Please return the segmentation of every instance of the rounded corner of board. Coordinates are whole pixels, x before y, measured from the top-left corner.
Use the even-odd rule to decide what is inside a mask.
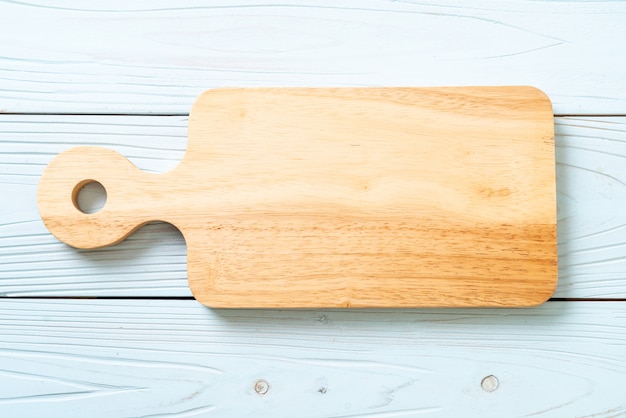
[[[531,93],[538,98],[536,99],[542,102],[549,108],[550,116],[554,115],[553,114],[553,107],[552,102],[548,94],[543,90],[537,87],[533,86],[523,86],[524,90],[525,89],[530,93]]]
[[[546,283],[542,291],[537,293],[533,298],[530,298],[524,306],[529,308],[536,307],[542,305],[550,300],[553,296],[556,291],[557,286],[558,282],[558,278],[555,277],[550,283]]]
[[[205,90],[197,96],[192,107],[195,106],[196,103],[201,102],[212,96],[218,96],[222,95],[235,94],[249,90],[249,88],[237,87],[219,87],[217,88],[213,88]]]

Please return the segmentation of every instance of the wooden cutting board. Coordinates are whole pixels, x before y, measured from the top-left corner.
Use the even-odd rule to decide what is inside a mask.
[[[46,226],[60,240],[77,248],[94,248],[117,244],[140,226],[155,220],[170,222],[181,230],[188,246],[188,277],[192,292],[200,302],[213,307],[382,307],[527,306],[542,303],[554,292],[557,279],[555,176],[552,107],[546,95],[532,87],[466,87],[458,88],[283,88],[210,90],[201,95],[190,113],[188,150],[179,166],[163,174],[145,174],[113,150],[84,146],[64,152],[51,162],[42,176],[38,194],[39,211]],[[80,188],[91,181],[99,181],[107,191],[107,204],[96,214],[83,214],[75,201]]]

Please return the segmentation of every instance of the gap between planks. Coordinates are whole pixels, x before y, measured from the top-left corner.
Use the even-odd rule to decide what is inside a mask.
[[[113,117],[120,116],[135,116],[139,117],[143,116],[148,117],[189,117],[189,112],[160,113],[140,112],[128,113],[85,113],[63,112],[8,112],[0,110],[0,115],[17,116],[109,116]],[[556,113],[552,117],[608,117],[626,117],[626,113]]]
[[[13,300],[91,300],[95,299],[102,300],[133,300],[184,301],[197,300],[191,296],[0,296],[0,299]],[[545,303],[556,302],[626,302],[626,298],[557,298],[549,298]],[[447,309],[445,308],[398,308],[401,309],[413,309],[417,310],[426,309]],[[376,310],[382,308],[357,308],[356,310]],[[276,309],[283,310],[291,308],[271,308],[266,310],[271,310]],[[487,309],[485,308],[465,308],[468,309]],[[326,308],[316,308],[323,311]],[[337,308],[328,308],[332,310]],[[354,310],[356,309],[345,309],[348,310]],[[503,307],[505,310],[507,307]]]

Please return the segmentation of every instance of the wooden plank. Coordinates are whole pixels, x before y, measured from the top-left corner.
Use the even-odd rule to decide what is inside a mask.
[[[223,416],[323,417],[470,416],[492,417],[513,416],[582,416],[615,417],[626,413],[624,386],[626,382],[626,305],[618,302],[551,302],[533,309],[473,310],[365,310],[281,311],[209,310],[195,301],[5,300],[0,305],[0,412],[5,416],[123,417],[154,416],[182,417],[214,415]]]
[[[559,289],[554,296],[561,297],[626,298],[626,210],[626,118],[557,118],[555,124],[555,140],[556,144],[559,252]]]
[[[422,3],[370,0],[358,3],[327,0],[305,0],[292,4],[261,4],[252,0],[214,1],[209,5],[192,0],[137,2],[110,1],[104,6],[63,1],[52,4],[38,0],[30,2],[3,2],[0,9],[0,25],[5,35],[0,43],[0,107],[4,112],[95,113],[188,113],[194,98],[207,88],[258,86],[390,86],[535,85],[548,93],[558,114],[622,114],[626,112],[626,58],[619,40],[626,39],[625,2],[565,2],[553,1],[531,2],[484,0],[477,4],[471,0]]]
[[[55,155],[73,146],[89,144],[110,147],[126,156],[140,168],[152,172],[165,171],[176,166],[186,147],[186,117],[17,116],[4,114],[0,119],[0,195],[4,197],[0,210],[0,294],[14,296],[191,296],[187,283],[185,245],[179,233],[166,224],[148,225],[117,246],[100,250],[77,251],[57,241],[41,223],[36,206],[37,182],[44,168]],[[555,130],[556,138],[559,256],[559,284],[555,297],[584,298],[626,298],[626,260],[623,256],[626,246],[626,211],[626,117],[587,118],[556,118]]]
[[[557,278],[556,199],[554,159],[554,125],[551,105],[544,93],[532,87],[502,87],[394,88],[291,88],[207,90],[196,102],[190,116],[188,147],[180,164],[168,173],[151,174],[140,171],[119,153],[103,147],[75,147],[57,156],[44,170],[38,189],[38,207],[44,224],[62,243],[89,250],[117,244],[144,224],[159,220],[171,223],[183,234],[187,248],[187,276],[195,299],[216,308],[410,307],[531,306],[545,302],[555,291]],[[77,198],[80,188],[95,181],[101,183],[108,195],[105,208],[91,214],[81,210]]]

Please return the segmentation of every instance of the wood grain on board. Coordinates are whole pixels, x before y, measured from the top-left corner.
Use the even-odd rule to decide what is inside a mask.
[[[27,416],[112,417],[168,416],[173,418],[214,416],[335,417],[469,416],[612,417],[626,413],[624,390],[626,383],[626,306],[619,302],[551,302],[531,309],[361,310],[209,310],[195,301],[121,300],[4,300],[0,305],[0,379],[3,388],[0,409],[4,416]]]
[[[179,166],[164,174],[144,174],[115,151],[94,147],[76,147],[61,154],[44,170],[39,187],[38,206],[45,225],[59,240],[78,248],[96,248],[117,244],[140,226],[157,219],[172,223],[184,236],[188,251],[188,279],[195,298],[211,307],[335,307],[530,306],[546,301],[556,288],[556,201],[552,107],[544,93],[532,87],[453,87],[448,88],[228,89],[206,91],[195,103],[190,115],[188,148]],[[108,192],[106,206],[96,213],[82,213],[75,198],[85,183],[100,182]]]
[[[186,117],[2,115],[0,119],[0,194],[7,197],[0,207],[0,294],[8,296],[192,296],[187,283],[186,248],[181,234],[169,225],[160,223],[145,226],[118,245],[98,250],[75,250],[56,240],[41,222],[36,205],[37,184],[45,166],[61,151],[88,143],[115,149],[144,171],[152,173],[169,171],[179,163],[187,146]],[[559,254],[559,283],[555,296],[569,298],[626,298],[626,293],[626,241],[623,232],[626,221],[626,157],[626,117],[560,117],[555,119]]]
[[[109,1],[106,5],[64,0],[52,3],[37,0],[2,3],[0,26],[5,34],[0,41],[0,109],[5,112],[144,114],[186,114],[194,98],[207,88],[273,86],[444,86],[467,85],[535,85],[551,96],[556,114],[624,114],[626,110],[626,58],[620,40],[626,39],[626,3],[617,1],[525,1],[473,0],[426,2],[371,0],[355,3],[330,0],[303,0],[293,3],[264,3],[252,0],[199,2],[195,0],[173,1]]]

